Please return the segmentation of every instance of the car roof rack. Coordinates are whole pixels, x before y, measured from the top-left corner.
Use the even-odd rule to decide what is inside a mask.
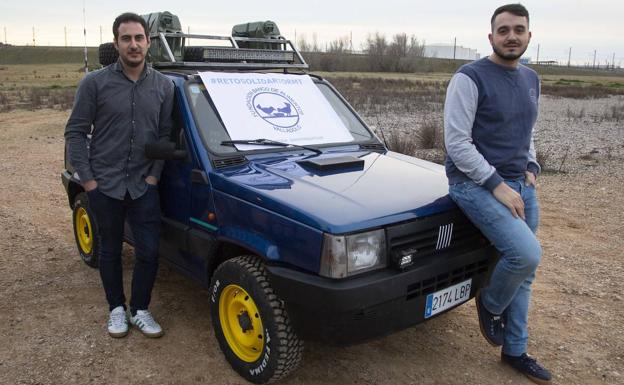
[[[157,69],[185,69],[204,70],[223,69],[242,70],[257,69],[261,70],[272,69],[291,69],[308,70],[309,66],[291,41],[281,36],[277,38],[255,38],[231,36],[222,36],[159,32],[150,36],[152,44],[156,43],[159,53],[151,61],[152,66]],[[189,39],[198,39],[212,41],[214,45],[190,46],[185,45]],[[214,41],[219,41],[220,45],[215,45]]]

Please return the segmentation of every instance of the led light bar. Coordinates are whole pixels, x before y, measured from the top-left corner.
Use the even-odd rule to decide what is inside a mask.
[[[204,60],[209,61],[240,61],[279,62],[295,62],[295,55],[293,51],[270,50],[252,49],[215,48],[213,46],[208,48],[204,48],[203,55]]]

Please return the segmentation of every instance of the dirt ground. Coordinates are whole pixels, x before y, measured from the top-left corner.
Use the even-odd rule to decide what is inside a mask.
[[[158,276],[151,308],[167,333],[163,338],[151,341],[133,329],[125,339],[110,339],[105,330],[107,307],[97,271],[86,266],[79,259],[73,238],[69,206],[59,177],[63,164],[63,129],[69,112],[43,110],[34,112],[18,111],[0,114],[0,384],[245,384],[229,366],[218,348],[210,322],[207,292],[163,263]],[[603,172],[544,174],[538,182],[543,217],[539,234],[545,252],[537,275],[530,318],[530,352],[553,371],[556,384],[624,384],[624,218],[624,180],[621,156],[602,160]],[[499,350],[488,345],[479,333],[473,300],[427,323],[372,342],[341,349],[308,342],[301,367],[282,383],[307,384],[524,384],[531,383],[498,361]],[[124,248],[126,278],[131,273],[131,248]]]

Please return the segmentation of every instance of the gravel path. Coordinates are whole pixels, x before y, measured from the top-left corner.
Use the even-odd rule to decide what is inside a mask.
[[[127,339],[110,339],[105,331],[106,303],[97,272],[80,262],[73,240],[69,206],[58,175],[63,165],[63,128],[69,113],[49,110],[0,113],[0,296],[0,384],[241,384],[246,383],[231,370],[219,350],[209,320],[208,293],[167,266],[161,267],[154,292],[152,309],[167,332],[163,339],[149,340],[132,330]],[[539,148],[552,150],[550,169],[558,169],[564,148],[571,149],[559,173],[545,172],[538,181],[543,218],[539,234],[545,252],[534,288],[534,300],[530,315],[530,352],[553,370],[556,384],[624,384],[624,299],[623,222],[624,190],[622,122],[596,122],[594,117],[610,106],[624,104],[621,98],[581,101],[545,98],[540,119]],[[498,362],[498,350],[488,346],[479,333],[473,301],[426,323],[376,341],[341,349],[308,343],[301,368],[283,383],[304,384],[530,384],[526,379]],[[124,249],[126,278],[132,262],[129,246]],[[582,118],[568,117],[567,110],[586,109]]]

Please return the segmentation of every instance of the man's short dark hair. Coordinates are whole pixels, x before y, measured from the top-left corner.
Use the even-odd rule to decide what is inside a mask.
[[[500,14],[506,12],[510,13],[517,16],[526,17],[527,21],[527,26],[529,22],[529,13],[527,9],[523,5],[519,3],[515,3],[513,4],[508,4],[501,6],[495,10],[492,16],[491,21],[491,25],[493,26],[496,17]]]
[[[117,41],[119,33],[119,26],[123,23],[132,22],[136,22],[142,25],[145,33],[146,37],[149,37],[148,32],[147,34],[148,27],[147,23],[144,18],[135,13],[127,12],[118,16],[115,20],[112,27],[114,36],[114,40]]]

